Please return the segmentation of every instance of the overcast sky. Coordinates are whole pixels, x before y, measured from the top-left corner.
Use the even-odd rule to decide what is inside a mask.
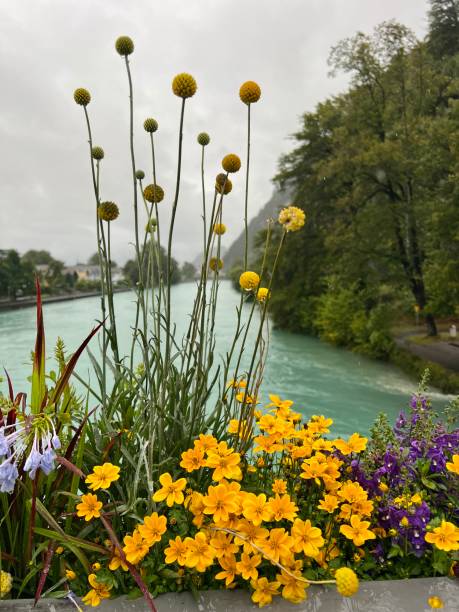
[[[0,0],[0,248],[45,249],[68,264],[84,261],[95,251],[94,206],[83,111],[73,101],[73,89],[83,86],[91,91],[90,114],[95,142],[104,148],[101,197],[118,203],[122,214],[113,226],[113,258],[121,264],[132,255],[133,217],[128,132],[128,86],[124,63],[113,47],[117,36],[127,34],[136,42],[131,61],[134,84],[137,168],[150,169],[148,140],[141,124],[148,115],[157,118],[157,180],[167,192],[161,205],[161,222],[167,223],[173,196],[180,100],[171,93],[171,79],[179,72],[189,72],[197,79],[198,91],[186,104],[183,175],[173,250],[178,261],[192,260],[200,250],[200,151],[195,135],[206,130],[213,139],[207,149],[207,182],[209,194],[223,155],[231,151],[240,155],[244,165],[246,142],[246,108],[238,98],[239,85],[247,79],[259,82],[263,98],[253,107],[250,209],[252,215],[269,199],[279,156],[293,146],[288,136],[297,129],[299,116],[325,98],[345,89],[347,77],[328,78],[327,59],[331,45],[359,30],[369,32],[381,21],[394,18],[410,27],[421,38],[427,33],[427,0],[127,0]],[[242,171],[234,176],[234,189],[225,201],[224,220],[229,229],[223,240],[228,246],[242,229],[244,177]]]

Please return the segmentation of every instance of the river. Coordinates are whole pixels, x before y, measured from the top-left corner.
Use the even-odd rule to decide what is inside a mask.
[[[359,431],[366,434],[378,413],[384,411],[393,419],[407,404],[410,395],[418,385],[396,368],[388,364],[371,360],[343,349],[330,346],[315,338],[272,329],[269,352],[261,394],[262,401],[268,401],[268,393],[275,393],[286,399],[294,400],[296,409],[307,415],[324,414],[334,419],[334,433],[344,435]],[[7,369],[14,383],[15,392],[29,389],[27,378],[30,374],[30,353],[34,346],[35,330],[35,311],[32,307],[0,313],[0,367]],[[48,370],[53,368],[52,352],[58,335],[64,339],[68,351],[73,351],[88,333],[99,315],[99,298],[86,298],[77,300],[44,305],[44,311]],[[217,316],[217,353],[222,354],[228,349],[235,323],[235,309],[240,296],[232,287],[229,281],[221,281]],[[127,292],[114,295],[120,345],[127,350],[129,346],[130,328],[134,319],[134,294]],[[194,283],[183,283],[172,288],[173,312],[179,338],[186,326],[195,288]],[[78,372],[83,376],[90,376],[91,367],[89,357],[84,354],[79,363]],[[431,395],[438,408],[444,406],[449,398],[434,390]],[[97,340],[93,339],[91,345],[93,352],[97,353]],[[1,389],[6,393],[6,385],[3,381]]]

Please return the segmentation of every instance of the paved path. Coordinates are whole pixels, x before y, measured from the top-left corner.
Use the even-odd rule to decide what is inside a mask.
[[[459,337],[455,342],[439,341],[422,344],[410,341],[410,336],[419,335],[419,330],[410,330],[396,335],[394,339],[397,346],[407,350],[412,353],[427,361],[431,361],[455,372],[459,372]]]

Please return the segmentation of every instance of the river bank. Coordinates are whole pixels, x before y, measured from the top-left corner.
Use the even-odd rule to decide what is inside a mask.
[[[42,300],[43,304],[49,304],[75,300],[100,296],[100,291],[92,291],[90,292],[76,292],[58,295],[49,296],[43,295]],[[31,307],[35,307],[36,303],[36,296],[28,296],[24,298],[18,298],[15,300],[0,300],[0,311],[5,311]],[[115,288],[113,293],[119,293],[131,291],[131,288],[127,287],[123,288]]]

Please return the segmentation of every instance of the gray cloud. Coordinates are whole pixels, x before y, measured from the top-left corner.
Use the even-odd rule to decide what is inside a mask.
[[[82,109],[73,102],[73,90],[81,85],[91,91],[92,101],[89,107],[95,143],[104,147],[102,198],[118,201],[122,214],[113,229],[113,259],[123,263],[132,253],[133,222],[128,135],[128,86],[123,60],[114,51],[114,41],[121,33],[133,37],[136,47],[131,62],[134,82],[137,166],[150,172],[149,144],[141,125],[145,117],[152,116],[161,124],[156,136],[158,166],[157,179],[167,192],[161,206],[161,221],[167,223],[173,194],[180,100],[171,93],[171,78],[182,70],[194,74],[199,90],[186,104],[183,179],[174,243],[175,255],[179,260],[192,259],[200,249],[200,149],[195,140],[198,132],[207,130],[213,140],[206,150],[209,198],[222,155],[233,151],[245,159],[246,133],[246,108],[238,99],[239,84],[251,78],[262,86],[262,99],[253,108],[250,207],[252,215],[269,199],[279,156],[291,148],[288,136],[297,129],[299,116],[322,99],[345,89],[347,77],[328,78],[326,62],[331,45],[358,30],[368,31],[383,20],[394,18],[411,27],[419,37],[425,35],[427,2],[416,0],[261,0],[139,0],[128,2],[121,0],[0,0],[0,70],[2,86],[0,121],[1,156],[0,173],[0,248],[44,248],[68,263],[83,261],[95,250],[94,201],[91,189],[86,133]],[[229,244],[242,228],[244,179],[242,171],[234,177],[234,191],[226,198],[224,220],[229,229],[223,240]]]

